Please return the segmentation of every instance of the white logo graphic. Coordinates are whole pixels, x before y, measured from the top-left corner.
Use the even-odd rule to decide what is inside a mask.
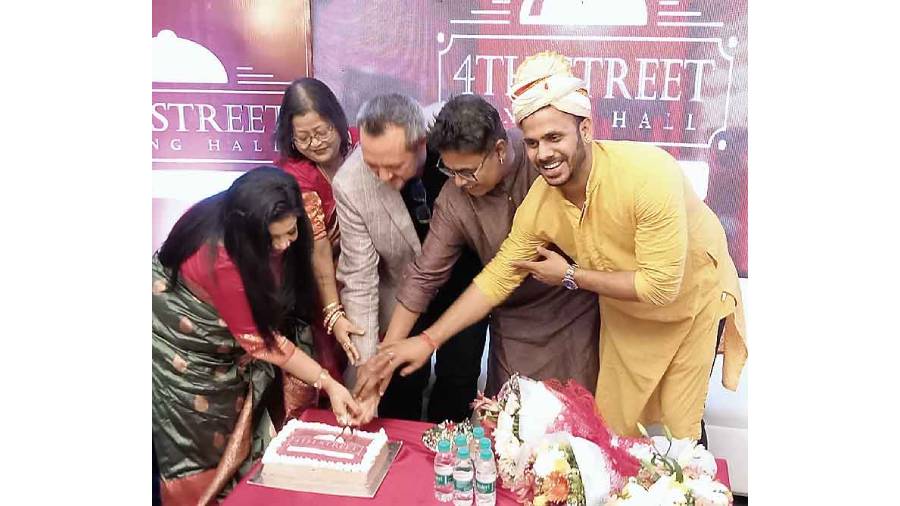
[[[228,83],[228,77],[223,64],[215,54],[205,47],[188,39],[180,38],[173,32],[169,30],[162,30],[152,40],[153,73],[152,78],[154,82],[179,83]]]
[[[535,0],[524,0],[519,13],[519,23],[523,25],[616,25],[643,26],[647,24],[648,18],[645,0],[543,0],[539,14],[531,14]]]

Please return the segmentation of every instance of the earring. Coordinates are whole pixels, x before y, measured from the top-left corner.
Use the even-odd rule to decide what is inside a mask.
[[[503,157],[501,156],[497,157],[499,158],[499,162],[500,166],[503,166],[504,160],[503,162]]]

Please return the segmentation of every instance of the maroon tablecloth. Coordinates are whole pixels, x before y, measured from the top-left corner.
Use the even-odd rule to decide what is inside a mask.
[[[371,499],[346,497],[282,490],[249,483],[246,476],[224,501],[223,506],[253,506],[258,505],[277,506],[300,505],[331,506],[355,504],[401,506],[416,504],[437,504],[433,495],[433,453],[425,447],[421,440],[422,433],[432,425],[427,423],[392,419],[376,419],[361,429],[374,432],[383,427],[389,440],[404,442],[375,497]],[[307,421],[335,424],[335,418],[330,411],[314,409],[306,411],[302,418]],[[497,505],[513,505],[517,504],[510,492],[497,486]],[[717,459],[719,471],[718,479],[729,486],[727,463],[723,460]],[[262,464],[257,464],[250,476],[254,475],[256,469]]]

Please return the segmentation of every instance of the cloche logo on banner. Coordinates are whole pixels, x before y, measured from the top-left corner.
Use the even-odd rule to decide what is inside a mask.
[[[213,48],[209,48],[167,29],[162,29],[152,40],[153,67],[152,144],[154,165],[184,164],[222,169],[233,168],[240,169],[247,164],[271,163],[276,155],[273,133],[284,88],[290,81],[274,81],[274,75],[247,65],[233,67],[234,79],[230,79],[225,65]]]

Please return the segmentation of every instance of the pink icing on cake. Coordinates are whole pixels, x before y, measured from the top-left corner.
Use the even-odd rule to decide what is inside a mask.
[[[335,437],[342,433],[342,428],[322,423],[290,420],[269,444],[262,459],[265,474],[272,476],[286,474],[296,477],[299,470],[307,468],[321,472],[327,469],[341,473],[361,474],[367,479],[377,459],[384,454],[388,442],[386,434],[382,428],[377,432],[355,431],[352,435],[346,430],[338,441]]]
[[[277,451],[278,455],[309,458],[325,462],[333,462],[349,464],[360,464],[368,446],[373,440],[354,435],[346,434],[340,438],[344,441],[334,441],[335,434],[331,432],[302,427],[296,429],[287,436]],[[320,453],[309,449],[350,454],[353,458],[342,458]]]

